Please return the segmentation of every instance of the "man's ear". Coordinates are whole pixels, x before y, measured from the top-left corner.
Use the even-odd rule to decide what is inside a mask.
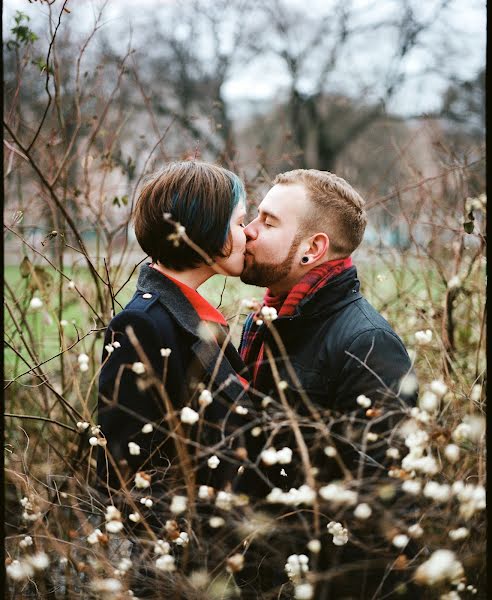
[[[310,241],[310,245],[308,249],[304,254],[308,259],[304,264],[311,264],[321,259],[325,258],[330,246],[330,241],[328,236],[324,233],[317,233],[312,237]]]

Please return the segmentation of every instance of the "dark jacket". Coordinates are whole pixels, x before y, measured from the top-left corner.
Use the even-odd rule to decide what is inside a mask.
[[[246,402],[245,390],[236,375],[245,368],[233,345],[228,342],[222,355],[221,350],[228,329],[215,323],[206,323],[213,328],[215,336],[204,335],[203,323],[193,307],[180,290],[172,281],[145,264],[141,267],[136,293],[123,311],[113,318],[106,331],[99,384],[99,424],[107,442],[107,448],[131,489],[134,475],[139,469],[152,475],[151,491],[172,489],[175,494],[183,483],[183,460],[177,455],[176,438],[179,425],[190,460],[187,471],[197,472],[196,482],[221,487],[233,478],[240,464],[234,455],[243,422],[240,416],[231,411],[234,404]],[[198,397],[203,386],[209,386],[213,374],[213,402],[205,408],[203,419],[193,426],[180,422],[180,409],[187,405],[199,413]],[[110,460],[108,474],[104,449],[99,449],[97,468],[100,488],[105,489],[107,477],[112,488],[120,488],[120,482]],[[144,354],[148,361],[145,374],[136,374],[131,367],[136,361],[145,363]],[[207,467],[207,459],[215,453],[222,461],[215,471]],[[134,442],[141,447],[140,455],[130,455],[128,442]],[[135,348],[128,334],[127,327],[133,328],[140,351]],[[120,345],[109,354],[105,347],[116,340]],[[152,433],[142,433],[142,426],[148,423],[153,425]],[[161,355],[161,349],[171,349],[168,358]],[[211,453],[205,447],[215,447]],[[174,413],[174,423],[170,413]]]
[[[411,393],[400,392],[401,381],[412,372],[411,361],[401,340],[386,321],[361,295],[355,267],[351,267],[331,280],[315,294],[302,300],[293,316],[277,318],[271,325],[262,324],[249,356],[256,356],[262,341],[271,349],[280,379],[286,383],[285,397],[293,409],[309,454],[311,465],[317,469],[315,477],[317,485],[326,485],[337,479],[344,479],[344,472],[336,459],[325,454],[324,447],[334,445],[342,462],[359,485],[362,498],[372,504],[380,474],[386,482],[388,460],[386,453],[397,423],[416,400],[416,385]],[[321,509],[321,554],[310,559],[316,572],[328,575],[316,584],[315,598],[366,598],[397,597],[389,594],[394,587],[409,578],[408,574],[390,570],[396,555],[381,528],[385,522],[374,505],[374,516],[367,522],[357,523],[350,509],[342,515],[326,503]],[[236,578],[245,598],[276,597],[267,595],[288,581],[283,568],[287,555],[301,552],[312,535],[311,506],[289,506],[273,504],[262,508],[277,519],[279,524],[266,539],[254,540],[246,554],[246,565]],[[263,498],[275,486],[285,492],[309,482],[286,411],[279,400],[279,392],[265,351],[263,355],[267,364],[260,369],[255,388],[273,398],[264,409],[263,433],[256,437],[247,434],[249,454],[258,457],[263,447],[273,446],[277,451],[286,445],[294,451],[291,463],[266,466],[258,459],[262,474],[269,478],[269,486],[251,469],[246,469],[238,485],[238,490]],[[331,519],[348,523],[350,534],[349,543],[339,548],[334,545],[325,527]],[[381,410],[380,416],[356,404],[358,395],[366,395],[372,402],[371,409]],[[364,433],[368,428],[380,436],[377,441],[364,445]],[[243,341],[250,327],[256,327],[250,315],[245,324]],[[416,597],[419,592],[409,588],[400,598]],[[275,331],[282,342],[277,343]]]
[[[300,418],[313,416],[308,403],[320,412],[332,435],[332,442],[344,456],[346,466],[351,470],[355,469],[361,456],[358,447],[362,430],[370,420],[356,401],[358,395],[366,395],[372,402],[371,408],[381,409],[385,414],[395,413],[386,419],[375,416],[371,431],[385,433],[386,441],[405,408],[416,403],[417,387],[410,394],[399,391],[402,380],[413,373],[410,358],[401,340],[388,323],[361,295],[356,267],[350,267],[314,294],[303,299],[297,307],[295,315],[276,319],[271,325],[260,325],[263,334],[254,338],[257,352],[262,340],[272,351],[280,378],[287,383],[286,396]],[[337,463],[322,453],[327,440],[314,429],[308,427],[303,429],[305,440],[315,459],[316,466],[325,474],[318,479],[327,482],[342,475],[337,469]],[[286,476],[279,474],[282,465],[264,469],[273,485],[287,490],[306,482],[305,474],[302,469],[285,466]],[[276,398],[280,396],[264,351],[264,365],[254,386],[258,391]],[[380,465],[387,445],[381,440],[367,453],[371,458],[364,459],[369,470]],[[275,438],[273,445],[278,450],[285,444],[295,450],[295,441],[289,432]],[[263,435],[255,439],[249,439],[250,453],[258,453],[266,439]],[[250,314],[245,324],[244,331],[256,326]],[[267,409],[272,415],[280,405],[274,402]],[[281,340],[282,349],[275,338],[273,327]],[[252,486],[247,473],[243,485]],[[300,389],[306,393],[309,402],[304,402]],[[353,443],[342,443],[340,437],[349,438]],[[263,487],[262,493],[268,493],[267,487]],[[313,451],[318,444],[319,452]]]

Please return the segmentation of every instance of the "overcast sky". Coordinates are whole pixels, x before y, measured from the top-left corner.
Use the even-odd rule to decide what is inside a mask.
[[[439,106],[440,96],[450,74],[462,79],[473,76],[485,62],[486,28],[486,3],[478,0],[451,0],[451,9],[446,12],[446,30],[439,22],[426,36],[425,41],[441,56],[438,61],[445,77],[433,75],[415,76],[426,66],[427,54],[417,50],[411,53],[405,61],[405,72],[410,76],[395,96],[390,107],[394,111],[405,114],[434,110]],[[289,80],[282,63],[266,55],[247,65],[237,65],[224,89],[226,98],[239,108],[249,101],[268,101],[278,96]],[[105,26],[118,33],[113,38],[116,46],[120,38],[126,46],[127,37],[123,33],[129,30],[130,22],[137,32],[139,24],[146,21],[150,12],[158,18],[159,8],[170,4],[175,0],[109,0],[105,14]],[[384,53],[390,41],[383,39],[365,39],[352,48],[347,59],[352,73],[377,72],[378,60]],[[20,10],[31,16],[34,22],[41,11],[46,13],[47,9],[38,2],[31,3],[26,0],[4,0],[3,7],[4,37],[8,39],[15,11]],[[102,5],[101,0],[70,0],[67,5],[71,11],[71,20],[80,31],[88,30],[93,20],[94,7]],[[398,0],[352,0],[351,4],[357,15],[383,16],[392,10]],[[293,6],[305,8],[312,15],[326,14],[327,0],[287,0]],[[440,0],[422,0],[414,5],[419,6],[420,16],[424,17],[434,10]],[[355,84],[356,77],[344,77],[343,70],[334,77],[333,85],[350,92],[347,82]],[[446,43],[459,47],[459,51],[452,59],[448,58]],[[139,40],[135,35],[134,45],[144,52],[147,41]],[[306,77],[303,83],[305,91],[309,91],[310,79]],[[58,0],[53,7],[56,13],[62,2]]]

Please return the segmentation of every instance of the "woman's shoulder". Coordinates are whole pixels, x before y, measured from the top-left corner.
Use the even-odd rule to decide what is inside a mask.
[[[148,329],[161,332],[168,330],[176,330],[176,322],[163,304],[159,300],[159,296],[156,294],[145,293],[137,291],[129,302],[120,313],[114,316],[108,326],[108,329],[121,330],[130,325],[134,327]]]
[[[182,356],[187,356],[189,341],[182,330],[162,303],[158,301],[158,295],[153,298],[145,298],[143,294],[137,292],[124,309],[112,318],[107,327],[105,337],[105,347],[117,341],[120,345],[118,349],[118,355],[120,362],[131,362],[139,359],[133,356],[135,343],[138,343],[151,360],[162,361],[161,349],[171,349],[173,362]],[[133,358],[129,360],[127,353],[131,354]]]

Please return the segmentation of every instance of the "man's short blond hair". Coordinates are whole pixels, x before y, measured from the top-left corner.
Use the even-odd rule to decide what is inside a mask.
[[[364,209],[365,202],[359,193],[342,178],[330,172],[311,169],[299,169],[278,174],[272,184],[286,185],[297,184],[303,185],[313,206],[307,211],[299,230],[304,236],[320,232],[326,233],[330,240],[330,257],[335,258],[347,257],[359,246],[362,241],[367,221],[367,214]]]

